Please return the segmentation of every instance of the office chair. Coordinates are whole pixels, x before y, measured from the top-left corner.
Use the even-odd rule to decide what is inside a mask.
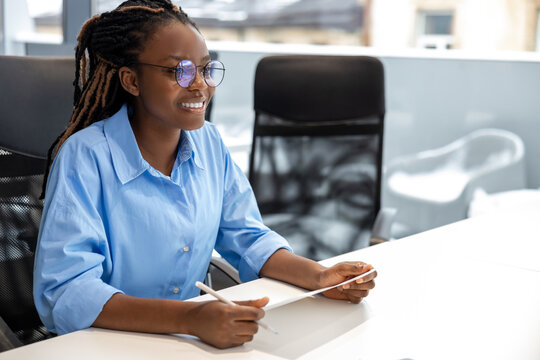
[[[68,122],[72,111],[73,84],[75,61],[71,58],[39,58],[0,56],[0,82],[2,86],[0,90],[0,284],[0,342],[3,349],[30,343],[53,336],[43,326],[35,309],[32,295],[33,273],[33,261],[43,204],[40,198],[47,152],[50,145]]]
[[[214,95],[208,104],[207,107],[205,114],[205,120],[211,122],[211,116],[214,100],[213,100],[215,95]],[[214,60],[219,60],[219,57],[217,52],[212,50],[210,50],[209,53],[211,59]]]
[[[399,156],[391,161],[387,167],[384,181],[388,203],[397,208],[414,209],[414,211],[401,211],[395,221],[405,230],[403,235],[408,235],[424,231],[467,218],[468,209],[476,194],[483,193],[494,193],[525,188],[526,183],[525,164],[525,149],[523,141],[518,135],[506,130],[485,128],[476,130],[446,145],[412,154]]]
[[[360,56],[300,56],[272,56],[261,59],[256,70],[254,92],[255,118],[249,172],[249,178],[265,223],[288,240],[297,254],[318,260],[370,245],[370,238],[384,238],[390,232],[384,228],[381,234],[370,234],[380,207],[381,171],[385,107],[384,86],[384,70],[381,62],[375,58]],[[392,221],[380,221],[376,223],[388,228]]]

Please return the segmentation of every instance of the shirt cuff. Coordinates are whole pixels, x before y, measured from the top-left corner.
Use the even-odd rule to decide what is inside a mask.
[[[293,253],[293,251],[288,242],[281,236],[274,231],[270,231],[261,237],[248,248],[241,259],[238,270],[241,281],[245,282],[258,279],[260,270],[267,260],[271,256],[278,250],[284,248]]]
[[[105,283],[99,279],[87,279],[71,283],[58,300],[55,305],[53,311],[53,318],[55,330],[58,335],[64,334],[75,331],[88,328],[92,325],[102,310],[106,302],[116,293],[123,293],[123,292]]]

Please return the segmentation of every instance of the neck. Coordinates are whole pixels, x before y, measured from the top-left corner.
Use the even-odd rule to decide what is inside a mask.
[[[172,171],[173,166],[176,159],[178,143],[180,138],[181,130],[177,129],[166,128],[155,126],[150,126],[150,124],[156,124],[156,122],[150,121],[145,121],[139,118],[135,115],[130,121],[139,149],[143,158],[153,167],[165,175],[170,176]]]

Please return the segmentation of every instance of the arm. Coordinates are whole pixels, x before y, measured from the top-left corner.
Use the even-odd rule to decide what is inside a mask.
[[[266,262],[261,269],[259,275],[283,281],[305,288],[312,290],[334,285],[373,269],[372,266],[361,262],[343,262],[327,268],[314,261],[294,254],[284,249],[280,249],[273,254]],[[377,276],[376,272],[364,279],[360,279],[353,283],[338,287],[322,293],[329,298],[346,300],[357,303],[369,294],[369,290],[373,289],[375,284],[373,279]]]
[[[235,164],[226,147],[222,145],[224,157],[223,165],[224,165],[223,197],[221,218],[215,248],[231,265],[238,269],[240,278],[244,282],[258,279],[260,270],[269,257],[279,249],[287,249],[292,250],[285,239],[264,225],[250,184],[240,168]]]
[[[169,300],[165,299],[148,299],[129,296],[119,293],[111,297],[105,305],[92,326],[112,329],[156,333],[178,333],[191,334],[193,326],[191,326],[187,314],[200,304],[193,302]]]
[[[267,304],[268,298],[242,302],[238,302],[239,306],[230,306],[218,301],[196,302],[156,299],[139,298],[117,293],[110,298],[93,324],[96,327],[128,331],[133,331],[155,333],[178,333],[196,336],[205,342],[220,348],[225,348],[242,344],[253,339],[253,335],[258,331],[258,326],[254,321],[263,317],[264,311],[259,309]]]

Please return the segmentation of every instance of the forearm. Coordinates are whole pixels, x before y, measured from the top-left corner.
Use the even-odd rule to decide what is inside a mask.
[[[200,304],[193,302],[159,299],[152,299],[133,297],[118,293],[110,298],[93,324],[93,326],[97,327],[120,330],[156,333],[175,333],[192,334],[191,329],[189,312]]]
[[[296,255],[285,249],[280,249],[273,254],[266,262],[260,270],[259,275],[283,281],[308,289],[315,289],[320,288],[320,273],[327,268],[312,260]]]

